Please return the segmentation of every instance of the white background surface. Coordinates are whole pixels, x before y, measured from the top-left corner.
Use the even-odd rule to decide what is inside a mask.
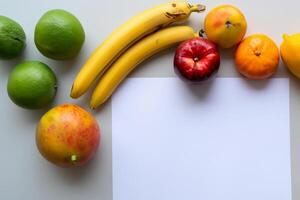
[[[34,140],[36,123],[47,109],[39,111],[30,111],[19,108],[12,104],[6,93],[6,86],[7,78],[13,66],[25,59],[36,59],[45,62],[57,73],[59,80],[59,90],[55,104],[67,102],[74,102],[86,106],[88,97],[75,102],[69,98],[69,92],[72,81],[79,69],[95,48],[117,27],[132,16],[148,8],[155,6],[164,1],[158,0],[111,0],[107,1],[91,0],[42,0],[0,0],[0,14],[13,18],[23,26],[27,35],[27,47],[23,57],[10,61],[0,61],[0,156],[1,160],[0,171],[0,199],[17,200],[21,199],[28,200],[42,199],[47,200],[80,200],[85,198],[92,199],[112,200],[111,139],[111,107],[110,102],[95,114],[101,125],[103,135],[100,150],[95,159],[89,166],[81,169],[69,170],[61,169],[52,165],[43,159],[37,151]],[[41,15],[48,9],[60,8],[68,10],[77,16],[84,26],[86,34],[86,41],[79,57],[74,60],[63,62],[50,60],[42,56],[35,47],[33,40],[34,27]],[[300,22],[299,1],[291,0],[280,0],[268,1],[254,0],[250,1],[238,0],[212,0],[199,2],[207,5],[208,10],[220,4],[227,3],[233,4],[240,8],[246,16],[249,25],[248,34],[260,32],[269,35],[280,45],[282,34],[300,32]],[[290,113],[291,117],[291,132],[293,200],[300,199],[300,139],[299,135],[300,129],[299,119],[300,115],[300,82],[292,78],[291,83]],[[157,56],[143,64],[131,76],[146,77],[170,77],[175,76],[172,66],[172,61],[174,50],[172,49]],[[224,77],[240,77],[234,68],[232,51],[224,51],[222,55],[222,63],[219,76]],[[189,20],[196,30],[200,28],[205,14],[198,15],[194,14]],[[281,65],[276,77],[291,77]],[[193,0],[192,3],[198,2]]]
[[[113,98],[112,103],[113,191],[114,200],[163,200],[167,199],[178,200],[186,199],[193,200],[203,199],[210,200],[254,200],[291,200],[290,138],[289,119],[289,79],[275,79],[263,86],[256,82],[235,78],[220,78],[209,84],[188,86],[176,78],[134,78],[128,80]]]

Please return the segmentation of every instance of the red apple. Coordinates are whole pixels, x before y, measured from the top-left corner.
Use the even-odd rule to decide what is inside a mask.
[[[204,81],[208,80],[214,77],[214,75],[218,72],[220,64],[220,55],[215,44],[207,39],[200,37],[188,40],[180,44],[176,51],[174,59],[174,64],[175,72],[185,81],[196,83],[200,83]]]

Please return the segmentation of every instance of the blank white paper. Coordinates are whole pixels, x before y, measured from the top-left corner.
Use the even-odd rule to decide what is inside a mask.
[[[289,127],[289,80],[284,78],[276,78],[265,81],[253,81],[237,78],[219,78],[209,83],[200,85],[189,85],[176,78],[130,78],[120,87],[112,99],[113,191],[113,200],[291,200],[290,134]]]

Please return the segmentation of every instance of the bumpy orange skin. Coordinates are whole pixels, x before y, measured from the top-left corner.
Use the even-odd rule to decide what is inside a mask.
[[[277,46],[270,38],[265,35],[261,34],[255,34],[244,39],[236,50],[235,59],[237,69],[241,74],[250,79],[264,79],[268,78],[273,75],[276,71],[278,67],[279,63],[279,50]]]
[[[206,17],[204,22],[205,30],[208,39],[219,45],[222,48],[230,48],[236,45],[242,40],[245,35],[247,28],[247,23],[245,18],[242,12],[237,8],[233,6],[229,5],[223,5],[215,8],[210,11]]]
[[[41,154],[49,161],[61,167],[75,167],[84,165],[93,157],[99,145],[100,139],[100,130],[97,122],[92,115],[76,105],[70,104],[65,104],[56,107],[47,112],[41,119],[36,130],[36,144]]]

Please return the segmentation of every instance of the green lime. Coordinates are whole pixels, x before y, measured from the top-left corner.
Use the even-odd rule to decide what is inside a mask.
[[[56,10],[51,10],[45,13],[38,22],[35,28],[35,33],[34,37],[35,43],[39,51],[46,57],[58,60],[64,60],[74,58],[80,51],[85,39],[85,34],[82,26],[78,19],[75,16],[68,12],[63,10],[55,9]]]
[[[9,18],[4,16],[0,16],[0,58],[5,59],[10,59],[16,57],[21,54],[25,46],[25,42],[26,38],[23,28],[16,22],[13,20]]]
[[[11,100],[17,105],[24,108],[31,109],[38,109],[42,108],[46,106],[52,102],[56,94],[57,86],[57,80],[55,75],[53,71],[45,64],[41,62],[35,61],[26,61],[16,66],[12,71],[9,77],[7,87],[8,94]]]

